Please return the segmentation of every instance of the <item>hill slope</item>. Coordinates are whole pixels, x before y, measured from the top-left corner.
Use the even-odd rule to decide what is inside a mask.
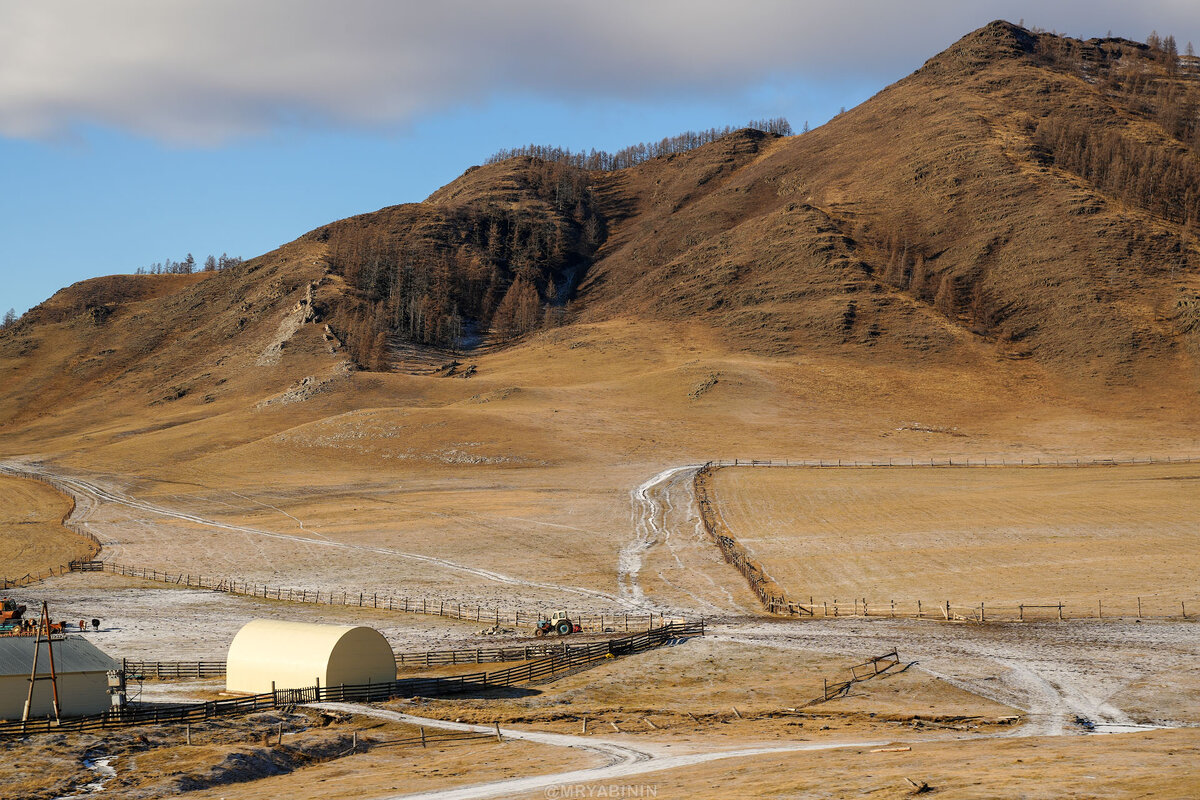
[[[970,35],[902,81],[815,131],[775,142],[752,136],[602,178],[607,190],[636,203],[638,213],[613,234],[592,274],[596,300],[588,315],[638,311],[664,317],[702,316],[725,329],[746,347],[782,354],[817,347],[868,355],[863,346],[941,363],[983,348],[998,355],[1036,358],[1069,378],[1133,384],[1164,372],[1195,381],[1194,309],[1200,260],[1192,230],[1197,185],[1177,176],[1198,174],[1195,132],[1164,122],[1200,99],[1193,62],[1170,71],[1148,48],[1124,41],[1080,42],[1030,33],[1007,23],[995,23]],[[1125,193],[1123,182],[1078,175],[1076,162],[1090,159],[1094,173],[1102,160],[1121,161],[1126,172],[1143,176],[1143,195]]]
[[[353,370],[387,371],[396,362],[395,344],[461,348],[538,346],[532,332],[610,323],[707,331],[732,352],[789,363],[816,356],[854,364],[886,382],[887,369],[973,371],[985,383],[1008,360],[1029,360],[1025,372],[1086,396],[1101,386],[1167,392],[1170,405],[1192,407],[1200,381],[1200,255],[1194,233],[1200,196],[1194,108],[1200,104],[1196,59],[1169,60],[1153,48],[1121,40],[1075,41],[996,22],[969,35],[914,73],[815,131],[785,138],[746,129],[707,145],[611,173],[523,157],[472,169],[425,200],[335,222],[240,267],[209,276],[116,276],[68,287],[0,336],[1,429],[50,448],[53,435],[90,429],[109,437],[177,425],[354,388],[345,401],[358,405],[371,382]],[[411,389],[423,404],[448,394],[434,382]],[[434,362],[455,356],[434,349]]]

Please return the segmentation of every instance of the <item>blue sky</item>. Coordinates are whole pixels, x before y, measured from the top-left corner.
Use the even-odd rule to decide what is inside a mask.
[[[1152,29],[1200,42],[1200,10],[1177,0],[1142,2],[964,2],[864,0],[839,4],[757,0],[733,4],[671,0],[593,4],[523,0],[427,4],[368,0],[262,0],[253,4],[216,0],[147,4],[131,0],[12,3],[0,1],[0,251],[0,308],[23,312],[71,282],[194,253],[253,257],[333,219],[422,198],[498,149],[532,142],[608,150],[677,133],[777,115],[816,126],[907,74],[965,33],[997,17],[1085,36],[1113,33],[1141,40]]]

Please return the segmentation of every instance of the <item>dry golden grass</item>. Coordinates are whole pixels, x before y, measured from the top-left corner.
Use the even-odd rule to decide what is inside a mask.
[[[499,779],[547,771],[557,765],[567,768],[594,766],[596,759],[588,754],[519,741],[498,742],[491,737],[432,743],[427,747],[390,744],[420,736],[416,726],[302,710],[295,714],[270,713],[191,725],[192,744],[188,745],[184,726],[177,725],[112,731],[100,735],[40,736],[5,744],[7,757],[0,764],[0,794],[11,799],[43,800],[77,792],[92,780],[103,782],[103,796],[123,798],[158,797],[183,793],[196,798],[361,797],[364,790],[376,794],[452,785],[482,779]],[[108,758],[116,776],[107,779],[88,770],[82,759]],[[358,734],[359,752],[351,754],[354,734]],[[278,722],[283,721],[282,744],[277,743]]]
[[[576,750],[511,740],[500,743],[491,738],[430,745],[426,748],[377,746],[364,753],[313,766],[288,774],[262,778],[251,783],[231,784],[187,794],[197,800],[275,800],[284,797],[300,800],[358,800],[364,797],[376,797],[452,788],[492,780],[499,780],[593,766],[600,763],[599,757]],[[407,729],[409,735],[416,733],[416,728],[398,725]]]
[[[1007,730],[1021,712],[953,686],[916,669],[900,670],[855,685],[849,695],[811,706],[806,705],[823,694],[823,680],[844,681],[856,659],[797,649],[782,650],[700,638],[681,645],[608,662],[538,688],[531,694],[489,699],[437,700],[400,708],[412,714],[486,724],[496,720],[507,726],[578,735],[588,719],[587,735],[610,737],[619,734],[640,741],[704,748],[745,742],[889,736],[972,730]]]
[[[913,743],[909,751],[872,753],[877,747],[758,756],[736,760],[727,760],[571,787],[580,797],[612,784],[632,786],[628,796],[640,786],[644,796],[722,800],[726,798],[864,797],[882,800],[927,796],[972,800],[1023,798],[1030,800],[1057,800],[1061,798],[1166,798],[1188,800],[1195,797],[1200,774],[1196,761],[1200,736],[1192,729],[1117,735],[1063,738],[993,738]],[[907,779],[928,784],[935,792],[919,796]],[[541,792],[513,796],[531,799],[545,796]]]
[[[0,338],[0,450],[125,496],[85,511],[109,558],[168,570],[323,590],[375,589],[501,607],[612,606],[630,597],[617,584],[618,555],[636,537],[631,491],[665,469],[716,458],[875,458],[1200,455],[1194,337],[1171,317],[1177,299],[1197,289],[1194,243],[1180,243],[1178,226],[1115,203],[1038,161],[1026,125],[1054,104],[1096,110],[1100,127],[1142,116],[1091,104],[1099,88],[1022,58],[963,66],[961,49],[805,137],[757,142],[746,136],[598,180],[603,204],[618,211],[567,327],[542,331],[506,348],[463,356],[476,370],[469,379],[350,370],[345,351],[310,312],[334,312],[346,287],[325,265],[326,245],[310,237],[215,277],[98,282],[76,287]],[[1038,473],[1039,485],[980,471],[1001,484],[860,487],[862,496],[817,487],[845,516],[824,533],[814,559],[800,559],[793,530],[795,486],[767,487],[729,521],[738,532],[795,595],[866,595],[874,599],[1084,601],[1088,584],[1133,595],[1184,583],[1197,566],[1186,530],[1188,480],[1075,487],[1080,473]],[[821,672],[845,663],[831,656],[766,657],[752,650],[712,664],[689,662],[685,649],[573,677],[553,693],[470,708],[548,726],[576,726],[578,714],[654,713],[674,730],[692,706],[765,712],[811,696]],[[638,589],[662,605],[733,614],[754,610],[754,598],[693,525],[686,493],[672,494],[671,527],[646,540]],[[239,618],[260,612],[317,619],[327,612],[174,593],[173,629],[155,637],[164,592],[76,585],[66,580],[60,602],[84,612],[103,595],[126,633],[121,646],[219,655],[213,607]],[[967,708],[988,703],[923,681],[915,672],[865,688],[846,731],[887,728],[863,715]],[[410,785],[368,767],[291,776],[237,791],[315,796]],[[1104,691],[1135,691],[1137,705],[1192,703],[1191,684],[1157,695],[1158,675],[1118,673]],[[883,283],[890,237],[930,256],[923,282]],[[784,736],[767,717],[694,730],[697,740]],[[465,757],[422,773],[420,788],[477,780]],[[834,766],[833,794],[864,788],[852,758],[785,762]],[[960,298],[947,315],[931,302],[931,288],[946,274],[959,282]],[[748,685],[744,674],[763,663],[795,679]],[[1062,750],[1081,760],[1061,773],[1081,780],[1095,760],[1068,741]],[[1010,502],[1021,496],[1050,504],[1058,528],[1038,528],[1039,509]],[[1184,771],[1156,750],[1145,757],[1174,783]],[[1006,651],[994,646],[974,669],[988,681]],[[445,639],[422,622],[395,627],[406,638]],[[996,788],[994,759],[980,767],[979,786]],[[489,172],[481,169],[459,184],[466,199]],[[1062,675],[1025,654],[1035,678]],[[796,790],[764,778],[750,793]],[[170,771],[169,759],[145,759],[146,773]],[[857,525],[869,503],[875,534]],[[921,519],[951,523],[930,536]],[[1143,518],[1156,528],[1126,541]],[[931,763],[960,765],[948,748]],[[884,525],[908,510],[907,528]],[[695,777],[730,772],[720,763]],[[1072,692],[1093,683],[1085,670]]]
[[[71,500],[45,483],[0,474],[0,576],[16,578],[62,565],[73,559],[89,557],[93,551],[91,543],[63,526],[61,521],[73,507]]]
[[[936,468],[723,468],[715,474],[718,511],[738,539],[794,599],[812,596],[819,602],[863,598],[879,607],[894,599],[907,613],[919,598],[929,607],[950,600],[953,605],[985,604],[1011,607],[1021,603],[1067,603],[1067,613],[1097,615],[1101,600],[1107,614],[1134,614],[1141,595],[1145,614],[1180,614],[1180,602],[1197,597],[1200,560],[1195,522],[1200,506],[1200,464],[1139,466]]]
[[[768,458],[1004,456],[1177,454],[1200,450],[1194,415],[1135,393],[1083,396],[1056,387],[1052,378],[1028,362],[982,362],[959,369],[867,366],[842,358],[814,356],[798,363],[738,353],[709,330],[624,320],[546,332],[515,348],[480,357],[472,379],[355,373],[309,399],[282,406],[232,408],[186,396],[169,407],[144,408],[128,396],[106,398],[71,415],[45,417],[36,429],[6,437],[9,452],[36,452],[47,426],[57,431],[51,445],[70,454],[55,458],[55,469],[78,470],[89,479],[160,507],[298,539],[220,529],[107,502],[91,512],[89,523],[113,560],[196,574],[219,574],[308,589],[379,590],[486,605],[588,604],[587,596],[494,581],[400,555],[413,552],[522,579],[616,594],[616,554],[633,538],[630,491],[666,467],[734,456]],[[684,572],[707,576],[688,581],[661,540],[649,553],[641,581],[648,596],[668,606],[691,606],[698,596],[729,610],[754,608],[751,595],[698,545]],[[289,369],[317,372],[325,359],[302,343],[284,351]],[[715,372],[719,380],[695,400],[689,395]],[[957,428],[961,437],[910,429],[913,421],[931,430]]]

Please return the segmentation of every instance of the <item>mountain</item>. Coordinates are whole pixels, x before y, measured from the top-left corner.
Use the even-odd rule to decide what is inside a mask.
[[[0,334],[0,437],[53,450],[54,437],[86,428],[105,441],[134,433],[327,396],[386,396],[400,385],[417,404],[451,402],[444,389],[408,381],[454,360],[505,363],[572,338],[598,348],[616,331],[645,331],[648,343],[664,328],[720,344],[726,357],[790,365],[823,358],[870,374],[880,397],[891,373],[971,372],[984,386],[1015,367],[1040,384],[1034,393],[1157,395],[1174,409],[1193,408],[1200,383],[1200,130],[1200,60],[1121,39],[1080,41],[995,22],[965,37],[912,74],[810,133],[785,137],[745,129],[705,145],[614,171],[590,171],[571,163],[522,156],[474,168],[421,203],[401,205],[331,223],[231,270],[187,276],[112,276],[69,286]]]

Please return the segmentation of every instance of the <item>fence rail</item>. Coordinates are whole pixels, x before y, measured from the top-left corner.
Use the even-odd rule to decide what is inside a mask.
[[[992,604],[983,601],[970,605],[953,604],[949,601],[930,603],[921,600],[869,602],[864,598],[818,602],[812,597],[805,603],[788,597],[784,591],[767,573],[764,566],[751,557],[724,523],[713,496],[712,477],[717,467],[728,466],[907,467],[911,465],[876,462],[830,462],[736,460],[707,462],[695,473],[694,488],[703,527],[718,546],[725,560],[740,571],[766,611],[773,614],[801,617],[883,617],[982,622],[1122,618],[1157,619],[1193,619],[1200,611],[1200,596],[1165,598],[1158,594],[1121,598],[1101,598],[1088,602],[1004,602]],[[1065,462],[995,462],[952,462],[954,467],[1013,466],[1098,466],[1137,463],[1192,463],[1200,461],[1200,457],[1116,461],[1111,459]]]
[[[704,635],[704,622],[670,623],[658,628],[608,641],[591,643],[566,653],[553,653],[537,660],[502,670],[444,677],[402,679],[383,683],[283,689],[247,697],[188,704],[144,706],[113,710],[103,714],[64,719],[58,722],[49,719],[0,723],[0,738],[17,737],[40,733],[95,730],[167,723],[192,723],[210,719],[315,702],[380,702],[399,697],[437,697],[540,682],[609,658],[643,652],[684,639]]]
[[[831,683],[827,678],[823,680],[823,696],[805,704],[809,706],[830,700],[848,692],[855,683],[862,682],[886,673],[901,663],[896,649],[891,652],[872,658],[865,662],[851,666],[848,670],[851,675],[848,679]]]
[[[998,467],[1002,466],[1049,467],[1072,467],[1200,463],[1200,455],[1172,457],[1144,457],[1066,458],[1036,457],[1024,459],[977,457],[966,456],[923,459],[893,457],[895,458],[862,461],[847,459],[753,459],[713,460],[705,463],[708,467],[822,467],[826,468],[851,467]]]
[[[70,507],[63,515],[60,521],[61,525],[88,542],[88,549],[82,560],[87,561],[95,558],[101,552],[102,544],[95,536],[70,520],[76,509],[76,502],[73,496],[65,493],[45,477],[13,468],[6,468],[0,471],[13,476],[42,483],[50,487],[70,500]],[[42,581],[50,577],[60,576],[72,570],[71,565],[76,561],[69,561],[68,564],[61,564],[50,567],[44,571],[39,570],[36,574],[30,572],[18,577],[0,576],[0,589],[18,588]]]
[[[122,659],[122,669],[125,674],[134,675],[162,680],[200,679],[226,676],[226,662],[222,661],[139,661]]]
[[[564,642],[554,644],[536,643],[490,648],[463,648],[435,651],[393,652],[397,666],[435,667],[448,665],[530,661],[550,656],[569,657],[603,650],[608,642]],[[224,676],[226,672],[226,661],[151,661],[123,659],[123,671],[127,674],[163,680],[188,679],[199,679]],[[686,620],[672,620],[671,623],[686,623]]]
[[[72,562],[71,569],[75,571],[101,571],[168,584],[277,601],[323,605],[347,606],[397,612],[422,614],[498,626],[510,625],[514,627],[532,626],[544,616],[541,611],[489,609],[482,606],[441,599],[398,597],[376,591],[316,590],[275,586],[229,577],[196,575],[162,571],[148,567],[118,564],[110,561],[91,561],[87,562]],[[632,613],[620,612],[585,613],[576,611],[569,616],[585,632],[608,632],[646,630],[666,624],[668,618],[661,612]]]

